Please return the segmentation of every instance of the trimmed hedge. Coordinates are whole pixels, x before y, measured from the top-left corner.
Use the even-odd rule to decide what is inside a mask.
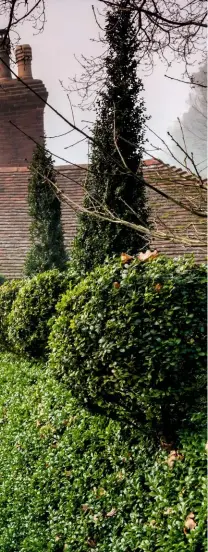
[[[0,276],[0,287],[6,280],[6,279],[1,273]]]
[[[51,350],[50,365],[58,377],[62,377],[75,397],[84,405],[92,410],[133,422],[144,431],[151,429],[162,437],[171,440],[187,415],[199,408],[203,409],[206,399],[206,267],[195,265],[193,259],[170,259],[161,256],[145,263],[136,260],[121,267],[120,262],[115,261],[98,268],[75,288],[64,295],[57,308],[59,317],[55,320],[49,340]]]
[[[196,415],[193,421],[193,431],[181,431],[178,440],[180,453],[171,467],[169,451],[160,449],[154,451],[151,441],[138,437],[137,429],[133,429],[99,416],[92,416],[85,410],[80,409],[64,385],[48,374],[43,365],[14,359],[11,355],[0,355],[0,474],[0,551],[8,552],[109,552],[205,552],[207,544],[205,527],[206,513],[206,454],[205,450],[206,434],[206,421],[202,415]],[[194,516],[195,529],[189,530],[185,528],[186,519],[191,512]]]
[[[49,334],[49,322],[55,311],[56,304],[60,296],[66,289],[71,287],[73,279],[69,273],[61,273],[56,269],[37,275],[32,278],[25,281],[13,303],[11,312],[8,318],[8,336],[15,352],[20,355],[30,356],[38,359],[46,354],[48,334]]]
[[[23,284],[22,280],[10,280],[12,281],[7,281],[3,283],[0,287],[0,348],[3,349],[8,350],[11,348],[11,344],[9,343],[8,334],[8,319],[12,306],[14,300],[20,288]]]

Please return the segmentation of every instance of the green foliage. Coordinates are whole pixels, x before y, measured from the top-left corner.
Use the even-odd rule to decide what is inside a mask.
[[[10,280],[12,281],[7,281],[3,283],[0,287],[0,349],[4,349],[8,350],[11,348],[11,344],[8,339],[8,317],[10,313],[12,306],[14,300],[20,288],[24,283],[20,280]]]
[[[58,317],[55,321],[49,341],[51,349],[50,364],[55,373],[64,380],[80,403],[93,411],[100,412],[133,423],[144,432],[149,430],[168,439],[174,439],[175,431],[180,428],[184,418],[196,409],[203,409],[206,398],[206,267],[195,265],[193,260],[185,259],[174,260],[160,256],[156,259],[145,263],[136,260],[122,268],[118,260],[97,268],[73,290],[66,293],[58,306]]]
[[[0,285],[2,285],[6,280],[4,276],[0,274]]]
[[[49,330],[49,320],[54,315],[55,307],[61,293],[65,291],[68,286],[69,290],[73,281],[68,273],[61,273],[55,269],[35,276],[31,279],[26,280],[13,303],[11,312],[8,319],[8,333],[10,341],[13,345],[15,352],[21,355],[29,355],[33,357],[38,358],[45,354],[47,345],[47,341]]]
[[[94,416],[79,408],[65,387],[52,378],[41,365],[15,360],[9,355],[1,356],[0,367],[0,474],[0,551],[6,552],[87,552],[92,550],[102,552],[206,552],[205,522],[206,518],[206,458],[205,447],[206,433],[202,425],[206,423],[201,415],[195,417],[193,432],[181,432],[178,439],[180,452],[184,459],[176,461],[171,469],[167,464],[168,454],[165,450],[155,450],[147,439],[138,439],[137,429],[133,430],[99,416]],[[196,528],[184,535],[184,522],[190,511],[195,514]]]
[[[66,261],[66,254],[65,250],[61,219],[61,204],[55,192],[53,185],[56,181],[53,165],[52,156],[41,146],[37,146],[34,152],[32,162],[30,168],[30,174],[28,195],[29,213],[32,219],[30,228],[31,246],[26,259],[25,268],[25,272],[27,276],[32,276],[39,273],[56,268],[64,270]]]
[[[147,227],[148,217],[148,210],[146,206],[146,200],[145,187],[140,166],[142,157],[144,140],[144,124],[146,120],[144,102],[140,95],[143,90],[142,82],[137,76],[137,64],[136,57],[139,46],[137,39],[137,31],[130,10],[125,10],[126,0],[122,0],[118,6],[109,7],[106,13],[105,39],[109,48],[105,57],[105,85],[100,94],[97,104],[97,118],[93,133],[93,142],[90,157],[90,169],[85,184],[87,192],[85,200],[85,207],[91,211],[95,209],[99,212],[103,212],[103,204],[119,218]],[[107,256],[117,255],[124,251],[135,253],[147,243],[147,237],[140,235],[134,230],[118,224],[97,219],[84,213],[80,215],[78,233],[74,247],[73,256],[81,270],[89,271],[98,264],[102,264]],[[124,169],[123,158],[128,169]],[[115,136],[118,144],[115,148]],[[106,209],[105,214],[109,215]]]

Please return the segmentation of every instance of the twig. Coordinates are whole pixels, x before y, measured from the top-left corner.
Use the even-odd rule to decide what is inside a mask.
[[[201,83],[198,83],[190,81],[186,81],[179,79],[169,76],[167,74],[163,75],[167,78],[171,79],[172,80],[180,82],[184,84],[187,84],[191,86],[198,86],[206,89],[207,87],[208,86]]]

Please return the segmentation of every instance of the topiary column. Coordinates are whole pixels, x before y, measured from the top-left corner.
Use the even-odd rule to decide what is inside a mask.
[[[86,184],[86,193],[85,206],[89,209],[101,212],[104,205],[119,218],[147,226],[148,222],[148,213],[144,182],[141,169],[141,163],[144,140],[144,124],[146,119],[144,102],[140,95],[143,90],[143,85],[137,74],[137,63],[136,56],[139,46],[137,38],[137,33],[131,13],[127,10],[128,4],[127,0],[122,0],[113,6],[110,6],[106,13],[105,39],[108,45],[108,49],[105,59],[105,85],[100,93],[97,103],[97,118],[94,128],[93,136],[94,140],[90,156],[90,167]],[[124,251],[132,254],[143,248],[147,242],[146,236],[139,236],[137,232],[124,226],[104,221],[82,214],[79,219],[78,233],[75,243],[73,255],[82,271],[89,271],[96,265],[103,262],[106,256],[120,253]]]
[[[30,236],[31,246],[26,259],[25,266],[25,271],[26,275],[31,276],[55,268],[64,269],[67,257],[64,245],[64,241],[61,218],[61,205],[59,200],[56,195],[53,185],[55,182],[55,174],[53,166],[52,156],[46,151],[45,147],[37,146],[34,152],[32,162],[30,166],[30,174],[28,194],[29,215],[32,219],[30,227]]]

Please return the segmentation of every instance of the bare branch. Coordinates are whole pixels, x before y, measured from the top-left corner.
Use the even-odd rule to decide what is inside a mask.
[[[37,170],[37,174],[39,174],[42,178],[44,177],[53,187],[59,199],[67,204],[76,212],[84,213],[90,217],[98,219],[104,221],[113,223],[116,225],[121,225],[133,229],[140,234],[147,235],[152,238],[158,238],[169,241],[173,243],[179,243],[179,238],[172,229],[167,232],[163,232],[158,230],[150,230],[140,224],[136,224],[119,218],[114,215],[110,214],[109,216],[106,216],[105,212],[101,212],[96,210],[91,210],[87,209],[84,205],[76,202],[70,198],[52,181],[48,177],[43,175]],[[200,239],[187,238],[183,236],[180,237],[180,241],[183,245],[196,246],[206,246],[206,241],[203,243]]]
[[[190,79],[191,80],[187,81],[173,77],[170,76],[165,74],[164,76],[167,78],[171,79],[172,80],[180,82],[184,84],[188,84],[190,87],[190,85],[194,87],[194,86],[198,86],[199,87],[207,89],[207,85],[197,82],[193,81],[190,77]]]
[[[139,36],[139,48],[138,57],[139,61],[144,60],[148,65],[153,63],[152,52],[156,53],[165,63],[170,68],[171,61],[178,60],[186,63],[186,74],[189,66],[192,70],[193,58],[197,53],[206,54],[206,32],[207,24],[206,20],[207,14],[206,2],[203,0],[191,0],[187,4],[186,0],[126,0],[99,0],[101,5],[105,6],[106,10],[113,9],[127,10],[131,12],[137,27]]]
[[[199,173],[193,157],[193,153],[192,152],[190,156],[185,149],[182,147],[172,135],[169,131],[168,133],[167,132],[168,136],[170,136],[171,139],[177,146],[186,156],[191,162],[195,170],[197,175],[200,182],[200,184],[203,188],[204,182],[203,184],[203,179],[201,177],[200,173]]]
[[[71,144],[68,146],[64,147],[65,150],[75,146],[80,143],[86,140],[86,138],[83,138],[77,141],[72,144]]]
[[[22,16],[18,16],[18,13],[22,11],[23,2],[20,0],[0,0],[0,15],[8,14],[8,22],[6,28],[4,29],[4,33],[3,37],[1,41],[1,46],[2,48],[9,36],[10,31],[14,31],[19,24],[26,20],[32,21],[34,28],[37,28],[38,32],[42,32],[44,28],[45,20],[45,0],[28,0],[24,2],[25,11]]]
[[[39,95],[35,90],[31,88],[29,84],[16,75],[16,74],[12,69],[11,71],[14,76],[28,89],[40,99],[45,104],[63,120],[73,129],[77,131],[86,138],[94,144],[95,140],[85,132],[81,129],[72,123],[67,119],[52,106]],[[153,190],[166,199],[167,199],[178,205],[188,211],[193,213],[200,217],[205,218],[206,214],[200,211],[193,209],[191,209],[186,205],[182,202],[170,196],[161,190],[146,181],[145,183],[147,187]],[[117,164],[122,171],[123,172],[129,171],[128,167],[125,167],[125,162],[124,164],[122,159],[122,164],[120,165]],[[14,126],[29,138],[35,142],[32,138],[18,127],[14,122],[10,121],[13,126]],[[72,163],[70,161],[65,159],[62,157],[52,153],[54,155],[58,158],[68,163]],[[101,148],[103,144],[96,144]],[[152,132],[158,137],[158,136],[153,130]],[[7,67],[7,65],[3,59],[2,60]],[[114,158],[112,156],[113,162],[115,162]],[[163,141],[167,148],[167,146],[161,138],[162,143]],[[134,175],[137,180],[137,175]]]

